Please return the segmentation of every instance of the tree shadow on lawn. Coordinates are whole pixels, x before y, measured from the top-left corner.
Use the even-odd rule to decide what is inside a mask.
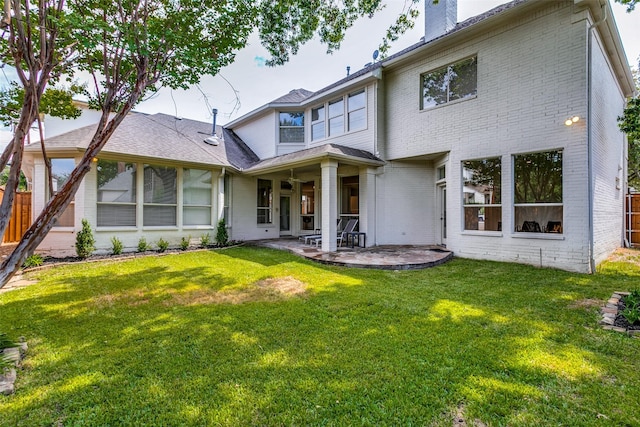
[[[235,285],[234,280],[209,268],[197,267],[174,272],[165,267],[144,268],[136,279],[115,270],[62,279],[49,285],[62,288],[58,293],[20,298],[0,297],[3,314],[0,325],[37,340],[20,376],[17,395],[0,399],[0,425],[77,424],[253,425],[312,424],[418,424],[449,425],[461,405],[470,424],[475,419],[491,424],[601,424],[600,413],[614,425],[640,421],[637,413],[628,413],[634,399],[627,394],[640,380],[634,372],[622,377],[609,369],[602,341],[624,341],[596,328],[584,329],[595,317],[588,310],[575,309],[559,315],[549,313],[566,307],[577,298],[608,293],[595,277],[517,266],[502,272],[503,264],[463,260],[438,269],[410,272],[367,271],[314,265],[299,265],[297,278],[302,284],[323,272],[329,280],[325,287],[315,282],[306,297],[258,298],[235,304],[174,298],[198,290],[197,282],[217,293]],[[290,262],[291,257],[283,256],[271,266]],[[258,275],[269,278],[268,269]]]

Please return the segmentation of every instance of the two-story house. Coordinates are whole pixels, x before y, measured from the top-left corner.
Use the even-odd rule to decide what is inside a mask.
[[[442,244],[461,257],[518,262],[588,272],[623,242],[623,209],[626,174],[626,141],[615,121],[635,87],[607,0],[536,1],[516,0],[458,24],[456,17],[456,0],[440,0],[435,6],[428,0],[425,7],[425,36],[420,42],[314,93],[299,88],[227,124],[213,140],[205,137],[210,125],[161,115],[128,117],[106,146],[77,194],[69,227],[56,227],[41,246],[41,250],[73,247],[73,232],[84,217],[96,226],[97,245],[108,249],[110,237],[117,235],[132,248],[140,237],[174,239],[211,230],[219,218],[226,217],[232,239],[251,240],[321,232],[323,251],[336,251],[339,220],[358,219],[359,231],[366,233],[366,245]],[[87,127],[46,140],[50,155],[58,163],[78,157],[93,128]],[[35,210],[45,202],[42,160],[37,146],[28,148],[35,170],[33,175]]]

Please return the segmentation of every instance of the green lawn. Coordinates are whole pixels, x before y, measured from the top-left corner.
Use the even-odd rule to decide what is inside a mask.
[[[18,378],[16,395],[0,398],[0,426],[159,425],[409,425],[450,426],[460,417],[469,425],[552,425],[603,426],[640,425],[640,340],[599,328],[599,307],[614,292],[640,286],[640,262],[607,262],[597,275],[590,276],[518,265],[457,259],[440,267],[420,271],[398,272],[327,267],[275,250],[243,247],[214,252],[195,252],[119,262],[65,266],[40,273],[37,285],[0,295],[0,330],[14,337],[25,336],[31,348]]]

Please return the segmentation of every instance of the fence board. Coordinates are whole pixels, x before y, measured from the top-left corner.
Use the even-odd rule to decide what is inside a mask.
[[[11,243],[18,242],[30,225],[31,219],[31,192],[17,192],[14,201],[14,205],[12,211],[12,215],[2,240],[3,243]],[[0,188],[0,199],[1,201],[4,195],[4,190]]]

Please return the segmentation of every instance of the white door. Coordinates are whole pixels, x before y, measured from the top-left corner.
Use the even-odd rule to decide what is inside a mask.
[[[447,223],[446,200],[446,184],[441,184],[437,186],[437,214],[436,219],[438,223],[437,225],[439,232],[439,244],[446,247],[447,239]]]

